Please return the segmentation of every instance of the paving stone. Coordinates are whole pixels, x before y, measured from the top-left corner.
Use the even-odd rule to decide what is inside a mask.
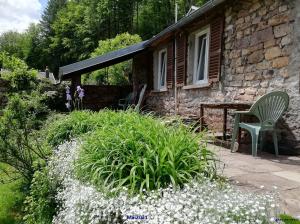
[[[229,178],[235,177],[247,174],[249,173],[236,168],[225,168],[223,172],[224,175]]]
[[[300,183],[300,173],[289,171],[282,171],[280,172],[273,172],[274,175],[287,179]]]
[[[262,193],[265,191],[274,191],[274,186],[276,186],[279,194],[282,212],[292,215],[296,217],[300,215],[300,156],[282,156],[276,157],[272,154],[261,152],[258,157],[254,158],[249,152],[245,154],[237,152],[238,153],[231,153],[230,150],[220,147],[209,145],[209,148],[214,151],[222,162],[223,165],[220,165],[220,173],[228,177],[232,184],[242,191],[250,191],[256,193]],[[264,189],[260,187],[264,185]]]

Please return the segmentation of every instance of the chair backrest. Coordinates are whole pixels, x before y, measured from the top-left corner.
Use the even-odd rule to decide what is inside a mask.
[[[262,127],[265,128],[273,128],[278,120],[287,109],[289,104],[289,97],[287,93],[285,92],[279,91],[275,91],[270,93],[266,94],[257,100],[252,106],[249,111],[257,117],[260,121]]]
[[[147,86],[147,84],[144,84],[144,85],[141,91],[140,90],[140,94],[139,97],[138,102],[135,108],[136,110],[140,110],[140,108],[142,104],[144,97]]]

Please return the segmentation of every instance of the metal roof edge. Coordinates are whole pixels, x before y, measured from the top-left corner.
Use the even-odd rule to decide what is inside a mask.
[[[112,51],[102,55],[96,57],[90,58],[80,61],[70,64],[63,66],[59,68],[59,73],[60,79],[64,76],[74,72],[77,70],[75,69],[69,69],[71,70],[67,73],[63,73],[63,70],[65,70],[79,64],[83,64],[83,65],[80,69],[81,70],[83,70],[93,65],[91,65],[91,64],[95,65],[97,63],[91,63],[90,65],[84,65],[86,62],[96,61],[98,59],[102,57],[110,55],[114,55],[117,52],[132,48],[136,46],[137,46],[141,47],[131,52],[130,54],[133,54],[141,51],[145,49],[146,49],[148,40],[138,43],[129,46],[118,50]],[[111,58],[111,59],[103,61],[102,63],[105,62],[118,58],[120,56],[115,56]]]

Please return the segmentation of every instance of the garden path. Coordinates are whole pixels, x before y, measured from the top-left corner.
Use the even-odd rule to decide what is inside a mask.
[[[250,153],[242,152],[231,153],[229,149],[224,148],[212,145],[208,145],[217,155],[221,162],[219,165],[219,172],[228,177],[231,182],[236,185],[242,190],[248,190],[256,192],[260,192],[274,190],[274,185],[279,192],[281,202],[281,206],[285,213],[295,216],[300,218],[300,156],[285,156],[281,155],[278,157],[268,153],[260,152],[256,158],[252,157]]]

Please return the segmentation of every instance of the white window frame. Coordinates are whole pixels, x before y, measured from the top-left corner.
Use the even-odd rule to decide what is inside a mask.
[[[194,61],[193,78],[193,84],[199,85],[208,83],[208,72],[209,54],[210,36],[210,27],[207,27],[203,29],[195,34],[195,42],[194,57]],[[205,35],[206,33],[206,46],[204,70],[204,78],[201,80],[197,80],[197,71],[198,63],[197,58],[199,51],[199,43],[198,38],[203,35]]]
[[[161,90],[166,90],[167,85],[166,81],[167,83],[167,59],[168,61],[167,56],[167,49],[165,48],[159,51],[158,52],[158,64],[157,69],[158,67],[157,74],[157,84],[158,90],[163,91]],[[161,79],[162,73],[161,75],[162,67],[161,69],[162,56],[164,52],[165,54],[166,59],[165,64],[165,70],[164,68],[165,75],[164,80],[164,84],[162,87],[161,83]]]

